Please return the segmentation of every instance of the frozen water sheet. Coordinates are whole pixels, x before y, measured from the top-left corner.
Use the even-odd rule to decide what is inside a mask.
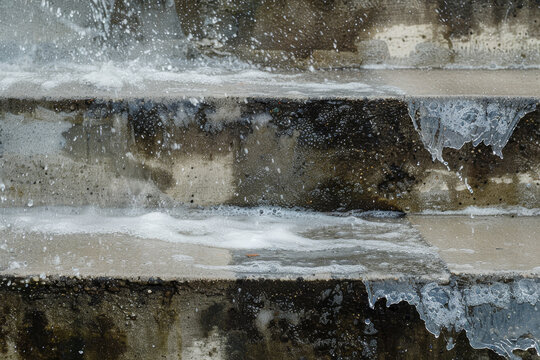
[[[368,290],[371,307],[378,299],[385,298],[387,306],[404,301],[416,307],[428,330],[438,337],[443,329],[459,332],[464,329],[472,347],[477,349],[486,348],[511,359],[521,359],[512,352],[517,349],[524,350],[533,348],[540,354],[540,318],[537,313],[540,302],[540,281],[536,279],[516,279],[512,282],[504,281],[473,285],[452,280],[447,286],[432,282],[425,283],[403,282],[367,282],[366,286]],[[449,348],[453,345],[450,337]]]
[[[409,113],[415,128],[420,134],[422,142],[433,158],[445,163],[443,156],[444,148],[460,149],[466,143],[471,142],[475,147],[482,143],[492,147],[493,153],[502,158],[502,150],[508,141],[520,119],[526,114],[535,110],[537,100],[517,98],[513,99],[505,98],[483,99],[443,98],[426,98],[409,100]]]

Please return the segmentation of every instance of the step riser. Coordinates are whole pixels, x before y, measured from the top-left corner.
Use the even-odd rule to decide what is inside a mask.
[[[359,0],[330,2],[295,0],[251,0],[234,3],[209,1],[176,0],[178,13],[181,20],[184,32],[200,40],[212,39],[225,46],[216,50],[227,50],[246,59],[271,65],[299,67],[342,67],[379,64],[410,66],[440,66],[455,65],[484,67],[489,66],[540,65],[540,35],[538,23],[540,9],[537,2],[532,0],[517,3],[509,0],[496,2],[480,0],[442,1],[396,1],[390,0],[370,1]]]
[[[0,179],[4,185],[1,206],[75,205],[124,206],[132,205],[169,206],[179,202],[196,205],[212,205],[227,204],[245,206],[265,205],[298,206],[321,210],[352,209],[394,209],[407,211],[459,209],[470,205],[487,206],[514,205],[537,208],[540,195],[540,132],[540,110],[535,110],[522,117],[503,150],[503,160],[493,154],[491,148],[481,144],[475,149],[469,142],[459,150],[444,149],[443,156],[451,172],[426,150],[409,114],[409,101],[397,99],[377,100],[321,100],[213,99],[209,98],[177,101],[73,101],[3,100],[0,104]]]
[[[386,309],[385,301],[378,301],[373,309],[369,306],[365,284],[360,281],[205,281],[185,283],[152,281],[141,282],[101,279],[62,279],[43,282],[26,281],[10,278],[0,282],[0,295],[2,299],[0,335],[0,353],[4,359],[68,358],[102,359],[176,358],[187,359],[321,359],[338,357],[344,359],[401,358],[405,353],[408,359],[470,359],[499,358],[493,351],[472,349],[465,334],[446,330],[437,338],[427,331],[414,306],[404,302]],[[519,305],[512,315],[519,319],[531,305],[527,303]],[[471,313],[482,317],[482,309],[493,305],[471,306]],[[454,346],[447,349],[448,340]],[[463,289],[468,289],[464,279]]]
[[[25,61],[31,58],[37,63],[71,60],[86,62],[88,58],[105,60],[150,59],[160,65],[199,56],[199,51],[211,55],[232,54],[251,62],[280,67],[305,68],[352,67],[375,65],[435,67],[456,66],[491,67],[540,66],[540,26],[540,8],[535,0],[517,2],[509,0],[502,1],[470,0],[451,1],[409,0],[404,1],[382,0],[374,1],[358,0],[327,3],[313,0],[249,0],[237,2],[186,0],[148,2],[140,0],[116,0],[113,7],[105,2],[76,3],[66,0],[49,0],[35,4],[18,0],[0,5],[0,61]],[[143,52],[152,48],[151,55]]]

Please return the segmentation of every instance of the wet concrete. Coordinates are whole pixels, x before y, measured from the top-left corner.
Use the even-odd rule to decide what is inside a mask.
[[[417,235],[414,251],[395,251],[393,246],[377,250],[335,249],[319,254],[309,248],[293,251],[262,249],[229,250],[183,243],[173,243],[121,235],[60,235],[18,230],[16,223],[0,232],[0,300],[0,354],[7,359],[95,359],[105,357],[113,359],[139,359],[158,357],[170,359],[395,359],[503,359],[496,353],[483,347],[500,345],[497,337],[516,333],[520,339],[537,339],[535,323],[540,285],[535,261],[538,217],[518,217],[422,216],[410,217]],[[433,333],[433,320],[444,324],[437,338],[425,328],[428,319]],[[513,352],[522,359],[539,359],[533,350]],[[319,272],[320,261],[332,261],[338,266]],[[280,265],[261,271],[260,263],[280,261]],[[458,326],[462,321],[474,328],[468,335]],[[289,269],[291,264],[306,267],[300,275]],[[492,327],[494,340],[485,337],[485,326]],[[533,334],[520,333],[527,320]],[[470,340],[483,341],[479,350],[471,347]],[[498,255],[498,245],[505,246],[506,258]],[[404,239],[397,237],[392,245],[404,245]],[[406,223],[408,219],[375,220]],[[357,239],[359,248],[370,241]],[[454,319],[456,309],[465,313]],[[416,293],[423,302],[413,299]]]
[[[437,338],[428,332],[413,306],[403,303],[386,307],[384,301],[379,301],[370,309],[365,285],[359,281],[258,281],[240,280],[236,281],[166,282],[159,281],[137,282],[101,278],[89,279],[60,278],[35,281],[9,277],[0,281],[1,310],[0,350],[4,359],[96,359],[106,357],[110,359],[140,359],[160,357],[170,359],[369,359],[500,359],[493,351],[472,349],[463,333],[444,332]],[[535,359],[534,352],[520,352],[527,359]],[[452,336],[453,349],[446,350],[446,342]]]
[[[127,224],[113,226],[126,218],[111,213],[105,217],[88,214],[72,217],[61,210],[39,208],[34,212],[23,211],[18,213],[6,211],[2,214],[2,229],[0,233],[0,275],[33,276],[53,275],[58,276],[109,277],[146,280],[150,277],[158,277],[164,280],[214,280],[244,278],[295,279],[299,277],[310,280],[339,278],[344,279],[386,279],[404,276],[438,281],[447,279],[449,274],[443,261],[434,249],[422,237],[422,233],[412,227],[408,221],[403,219],[366,220],[353,217],[340,217],[312,218],[308,221],[323,223],[308,225],[299,219],[295,220],[294,213],[261,217],[251,226],[239,227],[238,222],[248,223],[247,218],[237,215],[222,215],[218,212],[205,215],[184,213],[177,218],[175,227],[144,217],[132,217],[143,226],[157,229],[151,233],[134,235]],[[210,220],[220,216],[221,231],[213,233],[205,227],[205,220]],[[22,222],[33,217],[40,224],[36,227],[29,227]],[[269,240],[261,247],[259,239],[265,234]],[[100,224],[95,230],[87,229],[84,224]],[[60,232],[50,227],[62,220]],[[231,245],[227,240],[232,236],[239,239]],[[185,236],[181,239],[174,238],[175,231]],[[297,241],[304,241],[304,246],[296,245]],[[257,219],[257,214],[250,214]]]
[[[540,263],[537,258],[540,251],[540,222],[538,217],[484,216],[423,216],[408,217],[429,243],[437,248],[440,255],[452,273],[473,273],[477,274],[499,272],[522,273],[523,275],[540,273]]]
[[[338,224],[325,223],[308,227],[287,217],[291,214],[269,218],[273,224],[283,224],[285,229],[296,223],[297,235],[313,241],[313,247],[282,248],[282,238],[277,235],[262,249],[252,238],[254,233],[267,229],[261,224],[243,229],[227,228],[227,222],[243,221],[237,214],[224,216],[223,237],[231,231],[239,237],[246,236],[240,248],[223,243],[219,236],[208,234],[210,240],[205,241],[199,233],[204,231],[204,216],[183,214],[177,224],[198,224],[198,231],[184,230],[186,237],[183,241],[151,235],[129,235],[123,224],[115,230],[108,223],[103,225],[107,230],[89,230],[83,225],[104,222],[103,218],[85,215],[61,222],[71,233],[59,233],[51,228],[49,213],[55,213],[59,221],[67,216],[61,211],[36,209],[41,216],[38,229],[20,223],[26,218],[32,218],[32,213],[22,211],[16,215],[4,211],[2,229],[0,233],[0,276],[36,277],[45,276],[106,277],[146,280],[152,277],[168,280],[233,280],[239,278],[293,279],[301,277],[307,280],[350,279],[380,280],[407,278],[444,282],[452,275],[537,277],[540,273],[540,265],[537,260],[539,234],[539,216],[527,216],[410,215],[403,219],[364,219],[348,217]],[[147,226],[153,226],[152,221],[146,218],[134,217]],[[73,224],[80,224],[80,230],[70,230]],[[160,229],[168,233],[171,229],[162,224]],[[205,215],[209,219],[219,215],[215,214]],[[116,214],[109,217],[114,224]]]
[[[490,1],[480,0],[436,1],[332,1],[262,0],[238,2],[234,4],[206,1],[176,0],[177,9],[184,31],[192,37],[203,51],[229,52],[254,62],[283,67],[354,67],[379,64],[409,66],[496,66],[537,65],[539,61],[538,45],[539,41],[539,9],[536,1]]]
[[[4,79],[0,91],[3,98],[66,100],[122,100],[143,99],[156,101],[165,99],[169,100],[211,98],[267,99],[308,100],[326,99],[393,98],[425,96],[430,97],[491,97],[540,97],[540,71],[535,69],[521,70],[444,70],[430,69],[370,70],[344,69],[323,71],[266,71],[253,69],[232,71],[221,69],[210,71],[206,69],[163,71],[142,68],[125,70],[117,65],[95,66],[90,69],[64,68],[60,67],[56,70],[47,68],[30,69],[23,73],[7,69],[0,72]],[[103,84],[99,79],[100,73],[106,74],[111,80]]]
[[[443,156],[449,167],[432,160],[409,116],[409,101],[423,97],[422,83],[429,84],[429,77],[417,72],[416,82],[410,81],[411,72],[396,72],[396,83],[409,83],[406,95],[387,95],[341,99],[339,91],[330,90],[326,98],[305,100],[301,96],[317,96],[310,82],[305,94],[280,97],[253,96],[237,97],[191,97],[187,88],[166,99],[153,98],[132,99],[129,91],[85,100],[73,100],[60,90],[55,100],[39,100],[4,98],[0,104],[2,115],[2,150],[0,178],[4,184],[1,206],[74,205],[124,206],[135,204],[155,207],[179,204],[208,205],[227,204],[245,206],[264,205],[297,206],[320,210],[381,209],[411,212],[429,209],[459,209],[468,206],[513,206],[538,207],[540,197],[538,151],[539,110],[532,111],[518,121],[515,130],[508,129],[509,142],[503,149],[503,159],[493,154],[492,149],[482,144],[474,148],[469,142],[459,150],[445,148]],[[511,92],[523,76],[529,74],[530,87],[523,86],[521,91],[535,95],[537,72],[502,72],[500,77],[479,74],[479,87],[456,87],[459,81],[449,72],[434,85],[434,96],[442,101],[460,96],[474,102],[497,102],[498,96],[505,95],[508,103],[522,100]],[[392,74],[385,73],[371,88],[387,89]],[[506,88],[502,82],[513,74],[519,74]],[[487,90],[483,95],[477,90],[485,86]],[[129,100],[117,99],[121,95],[129,96]],[[272,94],[271,86],[262,93]]]

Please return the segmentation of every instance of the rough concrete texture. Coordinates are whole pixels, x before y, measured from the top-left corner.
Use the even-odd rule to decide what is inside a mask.
[[[290,67],[352,67],[381,64],[392,65],[441,67],[448,66],[523,66],[540,64],[540,6],[536,0],[516,1],[469,0],[449,1],[404,1],[382,0],[326,1],[280,0],[210,1],[176,0],[178,14],[181,20],[183,31],[203,45],[220,52],[228,51],[249,60],[265,64]]]
[[[291,68],[335,68],[379,65],[423,67],[471,66],[476,67],[501,67],[539,66],[540,62],[540,9],[537,0],[460,0],[456,1],[436,0],[356,0],[352,1],[288,0],[252,0],[230,1],[161,0],[149,2],[142,0],[117,0],[113,2],[75,2],[68,0],[47,0],[39,3],[17,0],[0,3],[0,61],[16,62],[31,59],[37,64],[73,60],[84,63],[90,57],[95,60],[155,59],[152,55],[159,54],[158,64],[162,65],[171,60],[201,59],[201,53],[220,56],[232,54],[251,62]]]
[[[146,279],[151,276],[167,280],[232,280],[238,278],[295,279],[300,276],[307,280],[332,279],[392,279],[403,276],[414,277],[436,281],[447,279],[449,275],[446,265],[436,251],[408,221],[399,218],[381,220],[341,216],[311,217],[309,213],[304,213],[311,225],[306,225],[306,220],[295,218],[294,212],[278,215],[260,215],[261,209],[251,212],[248,218],[234,214],[222,215],[218,232],[208,229],[208,223],[220,215],[220,211],[204,214],[183,213],[165,222],[159,222],[159,216],[148,217],[107,212],[105,216],[83,209],[72,209],[82,214],[73,216],[70,210],[37,208],[31,210],[17,209],[2,210],[0,238],[0,277],[4,275],[28,276],[43,275],[130,278]],[[536,269],[526,265],[518,266],[509,258],[504,269],[520,275],[532,275]],[[144,227],[155,229],[145,234],[133,233],[135,226],[124,223],[126,216]],[[23,224],[28,217],[35,219],[32,223],[40,225],[28,227]],[[59,221],[62,225],[61,231],[50,229]],[[180,239],[174,237],[174,228],[185,236]],[[266,236],[269,240],[262,248],[259,239]],[[99,224],[98,228],[88,229],[84,224]],[[232,236],[236,246],[228,245]],[[299,240],[304,246],[295,245]],[[170,228],[171,221],[177,225]]]
[[[400,97],[391,98],[306,100],[290,98],[229,97],[223,98],[163,99],[114,100],[104,99],[72,100],[41,100],[3,99],[0,103],[1,118],[0,177],[2,181],[2,206],[73,205],[128,206],[134,204],[153,206],[171,206],[178,203],[201,205],[228,204],[246,206],[262,205],[297,206],[320,210],[391,209],[412,212],[428,209],[459,209],[470,205],[487,206],[517,205],[533,208],[539,206],[540,190],[539,137],[540,113],[537,109],[521,118],[503,150],[504,159],[492,154],[491,148],[481,144],[475,148],[469,142],[459,150],[446,148],[442,154],[449,167],[432,160],[412,122],[408,110],[408,100]],[[471,101],[490,102],[489,98],[479,98]]]
[[[0,310],[0,353],[3,359],[142,359],[154,358],[177,359],[461,359],[501,359],[491,350],[476,350],[471,348],[464,332],[445,331],[437,338],[428,332],[414,307],[404,302],[386,307],[384,301],[378,301],[373,308],[369,307],[366,286],[360,281],[281,281],[259,280],[170,282],[154,281],[138,282],[100,278],[90,279],[56,278],[36,280],[9,277],[0,282],[1,305]],[[526,359],[537,359],[533,352],[515,351]],[[453,349],[446,350],[446,342],[452,336]]]
[[[538,217],[465,216],[409,216],[410,220],[429,244],[437,248],[439,254],[452,274],[492,274],[496,272],[509,273],[518,272],[524,275],[531,274],[540,274],[540,263],[537,258],[540,253],[540,222]]]

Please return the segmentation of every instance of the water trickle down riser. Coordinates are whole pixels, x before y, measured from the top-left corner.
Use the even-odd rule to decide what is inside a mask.
[[[507,143],[517,124],[522,117],[536,109],[536,99],[460,99],[450,98],[444,99],[432,98],[409,100],[409,113],[415,128],[419,133],[426,149],[431,153],[433,160],[438,160],[446,165],[443,155],[443,148],[461,149],[465,143],[471,142],[475,147],[482,143],[492,148],[493,153],[503,158],[502,150]]]
[[[378,299],[386,298],[386,306],[405,302],[415,306],[428,331],[438,337],[443,329],[459,332],[464,329],[472,347],[478,349],[486,348],[510,359],[521,359],[513,353],[516,349],[524,350],[533,348],[540,354],[540,318],[538,314],[540,283],[537,279],[523,278],[513,282],[497,281],[487,284],[464,285],[454,280],[445,286],[432,282],[427,284],[411,282],[366,282],[371,308]],[[454,345],[452,338],[448,338],[447,349],[452,349]]]

